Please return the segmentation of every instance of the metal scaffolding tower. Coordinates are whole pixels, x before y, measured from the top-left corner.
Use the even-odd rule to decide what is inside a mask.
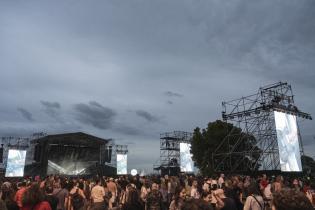
[[[230,132],[223,140],[212,155],[212,163],[216,172],[217,171],[236,172],[250,170],[280,170],[280,164],[274,115],[274,111],[282,112],[307,119],[312,119],[311,115],[301,111],[294,105],[294,97],[291,86],[285,82],[280,82],[267,86],[261,87],[256,94],[248,96],[222,103],[223,110],[222,113],[222,117],[225,122],[232,123],[236,129],[240,128],[245,134],[236,136],[234,131],[232,129]],[[252,147],[246,149],[241,151],[239,145],[249,136],[254,136]],[[298,131],[301,154],[303,154],[303,149],[302,142],[299,131]],[[246,159],[252,161],[245,161]]]
[[[154,167],[155,169],[167,171],[167,174],[171,174],[174,170],[179,172],[180,168],[180,143],[190,143],[192,138],[192,133],[181,131],[176,131],[172,132],[169,132],[160,134],[160,158],[159,165]]]

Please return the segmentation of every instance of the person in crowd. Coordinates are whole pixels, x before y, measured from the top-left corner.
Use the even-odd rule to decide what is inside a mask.
[[[260,182],[260,190],[263,191],[265,191],[263,190],[267,187],[268,183],[267,175],[265,174],[263,174],[261,179]]]
[[[4,201],[5,204],[7,209],[10,210],[19,210],[19,206],[17,204],[14,199],[15,193],[14,189],[13,188],[11,183],[7,182],[6,182],[2,184],[1,189],[2,192],[1,196],[1,200]]]
[[[75,180],[71,182],[70,185],[71,190],[69,192],[69,197],[68,202],[66,206],[67,206],[67,210],[84,210],[86,197],[85,196],[83,190],[79,188],[79,183]]]
[[[84,184],[83,191],[86,198],[87,205],[89,208],[92,204],[91,193],[92,185],[90,181],[91,180],[84,180]],[[98,179],[96,180],[101,180],[99,179]],[[101,182],[100,183],[101,185]]]
[[[222,186],[225,180],[224,179],[225,175],[222,173],[221,172],[219,179],[218,180],[218,184],[219,188],[221,188],[222,190]]]
[[[201,195],[201,199],[199,199],[199,201],[202,205],[202,207],[203,205],[205,209],[206,208],[210,210],[213,210],[213,207],[211,203],[212,196],[211,192],[208,192],[204,191]]]
[[[169,209],[168,208],[168,202],[167,198],[168,200],[167,196],[168,194],[167,190],[167,186],[165,182],[165,179],[163,178],[162,177],[161,182],[160,189],[159,189],[162,195],[163,210]]]
[[[101,210],[105,209],[105,205],[104,200],[105,192],[104,187],[101,186],[101,184],[100,180],[96,180],[96,185],[92,188],[91,193],[91,197],[92,203],[91,210]]]
[[[137,189],[133,187],[130,187],[128,190],[127,200],[126,201],[122,207],[121,209],[124,210],[143,210],[145,209],[143,204],[140,199]]]
[[[227,188],[226,189],[225,196],[233,199],[235,204],[237,208],[237,210],[243,210],[242,195],[242,189],[239,187],[243,184],[240,184],[240,178],[237,176],[233,176],[231,179],[231,185]]]
[[[58,200],[58,198],[54,195],[53,194],[53,187],[51,185],[47,185],[45,188],[45,193],[46,193],[45,197],[45,201],[47,201],[50,205],[52,210],[57,210]]]
[[[26,182],[24,181],[17,184],[17,186],[18,190],[15,195],[15,200],[20,209],[22,208],[22,202],[23,194],[25,193],[26,189]]]
[[[301,191],[301,187],[298,179],[295,178],[292,183],[293,190],[294,189],[297,191]]]
[[[212,180],[208,181],[208,178],[204,178],[204,181],[202,186],[202,190],[205,192],[209,192],[211,187],[211,181]]]
[[[151,189],[150,188],[150,183],[148,179],[145,179],[143,182],[143,184],[140,191],[140,197],[143,203],[146,203],[147,197],[147,196],[149,193]]]
[[[273,192],[280,192],[283,186],[282,177],[281,175],[278,175],[276,178],[275,182],[273,184]]]
[[[198,184],[197,180],[194,180],[192,183],[191,191],[190,193],[190,197],[194,198],[195,199],[199,199],[200,197],[200,193],[198,189]]]
[[[129,192],[131,188],[135,188],[136,190],[136,186],[133,184],[127,184],[124,190],[122,190],[122,192],[119,198],[119,206],[122,207],[127,201],[128,192]]]
[[[314,208],[315,208],[315,189],[314,191],[315,187],[312,185],[310,185],[306,191],[305,194],[310,201]]]
[[[175,191],[174,198],[170,204],[169,210],[182,210],[182,206],[186,198],[186,189],[182,186],[178,186],[180,187],[177,187]]]
[[[0,197],[1,195],[0,204],[0,209],[3,210],[7,210],[7,208],[6,204],[2,198],[2,194],[3,196],[2,192],[3,194],[2,189],[1,187],[0,192]]]
[[[65,180],[61,180],[55,184],[55,187],[53,191],[53,195],[55,195],[58,199],[57,210],[66,210],[66,205],[68,202],[68,198],[69,192],[66,187],[67,187],[67,184]]]
[[[223,189],[219,189],[215,191],[214,191],[213,195],[217,202],[216,203],[216,208],[223,210],[237,210],[237,207],[235,203],[235,200],[229,197],[226,197],[224,192]]]
[[[162,210],[163,206],[163,197],[161,193],[158,188],[159,188],[157,183],[153,183],[151,186],[151,191],[148,193],[146,201],[146,210]]]
[[[43,192],[40,188],[40,185],[36,182],[32,182],[29,188],[27,188],[23,194],[22,205],[21,210],[52,210],[50,205],[49,202],[45,201],[45,196]]]
[[[262,190],[262,195],[266,204],[266,205],[271,206],[272,194],[272,184],[269,180],[267,183],[268,183],[266,187]]]
[[[171,176],[173,177],[169,177],[168,186],[168,199],[169,203],[171,202],[175,193],[177,186],[179,186],[179,185],[175,176]]]
[[[115,183],[113,178],[110,178],[108,182],[107,183],[107,188],[108,190],[111,194],[111,198],[109,200],[109,204],[108,202],[109,209],[112,209],[115,204],[117,193],[117,187],[116,183]]]
[[[312,204],[311,203],[303,193],[295,190],[296,189],[283,189],[279,192],[274,193],[272,203],[272,210],[313,210]]]
[[[311,184],[309,179],[307,179],[306,181],[305,179],[302,190],[305,194],[306,193],[310,190],[311,190]]]
[[[248,187],[248,196],[246,199],[243,210],[264,210],[265,208],[264,201],[259,190],[258,184],[254,182],[252,182]]]

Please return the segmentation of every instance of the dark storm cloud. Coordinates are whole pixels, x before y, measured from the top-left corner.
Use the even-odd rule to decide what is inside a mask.
[[[146,111],[142,110],[138,110],[136,111],[135,111],[138,116],[141,117],[150,122],[158,122],[159,120],[159,118],[153,115]]]
[[[0,122],[16,131],[26,126],[18,119],[14,119],[15,108],[20,104],[32,111],[35,119],[42,119],[42,129],[50,130],[55,127],[54,131],[75,129],[79,121],[84,131],[96,130],[103,136],[111,132],[112,138],[121,134],[131,135],[137,142],[144,134],[137,129],[147,130],[158,139],[161,132],[174,129],[192,131],[195,126],[204,127],[210,121],[221,118],[221,102],[255,93],[260,86],[282,81],[286,81],[292,85],[298,107],[314,116],[315,60],[315,0],[266,0],[262,1],[242,0],[229,1],[213,0],[205,0],[113,1],[61,1],[57,3],[50,1],[28,1],[20,2],[12,1],[0,1],[0,62],[1,66],[0,91],[2,102],[0,106]],[[96,103],[81,103],[74,106],[77,121],[73,122],[73,115],[62,115],[64,121],[70,123],[69,127],[43,122],[50,119],[39,118],[30,100],[24,100],[25,96],[36,101],[50,96],[61,103],[63,111],[67,113],[67,106],[91,97],[97,101],[106,100],[106,106]],[[149,142],[141,153],[136,154],[135,164],[153,166],[149,159],[153,153],[159,154],[158,147],[154,152]],[[42,104],[52,117],[61,112],[61,108],[50,102]],[[151,110],[140,114],[128,113],[117,116],[115,111],[106,107],[115,107],[115,110]],[[153,122],[158,118],[151,113],[158,113],[168,124],[146,123],[147,128],[143,129],[143,122]],[[309,123],[300,135],[313,134],[314,125]],[[311,138],[305,137],[307,147],[313,143]],[[28,129],[37,130],[35,126]]]
[[[74,105],[74,108],[77,114],[76,119],[80,121],[81,123],[94,126],[94,127],[105,130],[111,128],[114,120],[115,115],[116,117],[116,112],[110,108],[105,107],[98,103],[94,101],[92,101],[88,103],[90,104],[79,103]]]
[[[45,107],[44,108],[45,113],[54,118],[57,118],[58,116],[58,111],[61,107],[59,103],[57,102],[41,101],[40,100],[41,104]]]
[[[169,97],[183,97],[183,95],[181,94],[170,91],[166,91],[164,94]]]
[[[31,113],[25,109],[23,108],[17,108],[17,109],[21,114],[23,117],[29,121],[34,121],[34,120]]]

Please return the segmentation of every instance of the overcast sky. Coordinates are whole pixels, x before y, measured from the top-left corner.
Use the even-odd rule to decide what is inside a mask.
[[[152,170],[152,166],[159,157],[159,134],[175,130],[192,131],[196,126],[205,127],[208,122],[221,118],[221,102],[255,93],[259,87],[281,81],[286,81],[292,85],[296,104],[302,110],[315,116],[315,11],[315,0],[266,0],[262,1],[244,0],[227,1],[221,0],[130,0],[126,1],[108,0],[85,1],[81,0],[53,1],[0,1],[0,136],[17,135],[26,136],[32,133],[42,131],[50,134],[81,131],[103,138],[114,138],[118,144],[129,144],[128,168]],[[314,121],[302,121],[300,125],[306,153],[315,156]]]

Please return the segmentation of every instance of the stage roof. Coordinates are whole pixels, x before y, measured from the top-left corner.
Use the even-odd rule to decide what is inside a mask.
[[[66,133],[62,134],[48,135],[41,138],[37,139],[31,141],[32,144],[41,143],[55,144],[64,145],[83,145],[93,147],[98,147],[103,144],[107,144],[111,139],[104,139],[94,136],[81,132],[78,132],[74,133]]]

